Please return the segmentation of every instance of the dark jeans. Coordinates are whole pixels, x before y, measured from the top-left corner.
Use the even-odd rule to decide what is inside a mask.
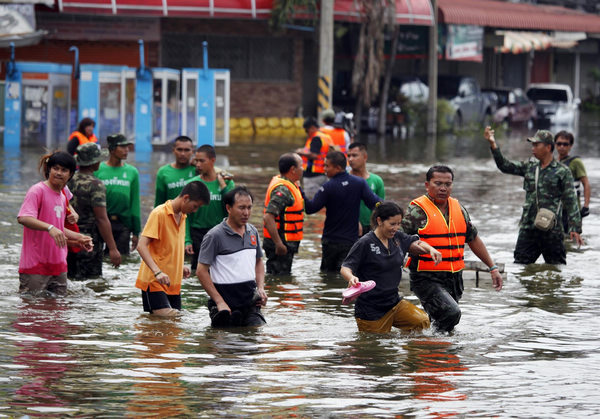
[[[416,273],[411,272],[411,281],[410,286],[415,295],[419,298],[424,309],[428,314],[432,321],[433,327],[440,331],[451,332],[459,322],[461,317],[461,311],[459,307],[458,302],[462,294],[462,272],[452,273],[447,273],[447,277],[442,283],[435,280],[427,280],[427,275],[422,272]],[[435,273],[438,278],[440,273]]]
[[[347,255],[353,244],[343,243],[337,243],[324,240],[322,242],[322,259],[320,268],[322,271],[335,272],[339,272],[341,268],[342,263]]]
[[[196,272],[200,248],[204,237],[210,229],[206,228],[193,228],[193,226],[190,230],[191,240],[192,238],[193,254],[191,260],[191,272],[194,273]]]
[[[131,230],[126,226],[118,219],[114,219],[116,216],[110,216],[109,219],[110,219],[112,232],[118,251],[123,255],[128,255],[130,252],[130,248]],[[108,254],[108,248],[105,249],[105,254]]]
[[[211,299],[209,299],[207,305],[209,311],[209,315],[211,319],[211,326],[214,327],[224,328],[231,327],[257,327],[266,324],[266,321],[262,315],[260,307],[253,304],[243,307],[230,307],[231,311],[231,314],[223,317],[218,310],[215,302]],[[214,321],[219,313],[219,321]]]
[[[263,249],[267,258],[266,267],[266,272],[272,274],[290,274],[294,255],[298,250],[300,242],[284,242],[288,250],[285,255],[277,255],[275,251],[275,244],[272,239],[266,237],[263,241]]]
[[[80,225],[80,232],[91,237],[94,248],[90,253],[82,250],[77,253],[69,252],[67,256],[68,272],[68,277],[73,280],[84,280],[89,278],[102,277],[102,266],[104,251],[104,242],[96,226],[95,224],[91,228]]]
[[[541,254],[547,264],[566,264],[566,249],[564,243],[564,236],[560,226],[546,232],[536,229],[520,229],[514,253],[515,263],[524,264],[529,264],[534,263]]]

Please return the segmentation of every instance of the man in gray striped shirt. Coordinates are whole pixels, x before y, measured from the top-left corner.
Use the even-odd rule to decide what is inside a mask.
[[[264,266],[258,232],[254,226],[248,223],[254,198],[244,186],[237,186],[222,197],[228,217],[209,231],[203,239],[198,258],[197,276],[210,298],[208,302],[209,313],[212,327],[231,327],[260,326],[266,323],[259,307],[266,305],[267,296],[264,290]]]

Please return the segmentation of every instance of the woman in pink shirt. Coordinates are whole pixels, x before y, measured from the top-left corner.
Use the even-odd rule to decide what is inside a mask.
[[[24,226],[23,240],[19,267],[20,291],[36,293],[46,290],[58,295],[66,295],[67,283],[67,244],[81,247],[85,250],[90,251],[93,245],[90,237],[68,230],[64,228],[67,207],[72,195],[65,185],[75,172],[76,162],[73,156],[65,152],[60,151],[41,157],[39,168],[47,179],[34,185],[28,190],[16,220]]]

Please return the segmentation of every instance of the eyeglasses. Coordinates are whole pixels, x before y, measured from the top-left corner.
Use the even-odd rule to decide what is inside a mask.
[[[570,143],[566,142],[557,142],[554,144],[558,147],[563,146],[568,147],[566,146],[570,146]]]

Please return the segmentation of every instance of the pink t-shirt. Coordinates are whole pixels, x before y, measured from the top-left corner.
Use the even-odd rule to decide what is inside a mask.
[[[47,231],[34,230],[24,227],[21,255],[19,266],[19,273],[46,275],[59,275],[67,271],[66,257],[68,250],[66,246],[60,249]],[[30,216],[51,224],[63,232],[66,213],[66,202],[65,195],[54,191],[42,181],[31,187],[28,191],[19,212],[18,217]],[[66,198],[70,200],[73,194],[65,186]]]

